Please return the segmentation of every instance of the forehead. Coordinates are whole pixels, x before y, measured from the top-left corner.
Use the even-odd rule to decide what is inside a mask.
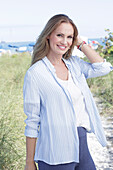
[[[59,32],[65,34],[73,34],[74,32],[73,26],[69,23],[62,23],[52,32],[56,33]]]

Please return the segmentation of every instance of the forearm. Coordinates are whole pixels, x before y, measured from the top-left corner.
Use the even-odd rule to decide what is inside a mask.
[[[34,158],[35,150],[36,142],[37,138],[34,138],[26,137],[26,163],[30,162],[34,162]]]
[[[91,63],[104,62],[103,58],[94,50],[91,48],[86,44],[85,44],[81,47],[81,51],[84,53]]]
[[[91,63],[93,63],[104,62],[103,58],[94,50],[87,45],[88,44],[83,44],[81,47],[81,51],[84,53]],[[83,41],[80,36],[77,36],[75,45],[78,47],[79,45],[80,47],[80,45]]]

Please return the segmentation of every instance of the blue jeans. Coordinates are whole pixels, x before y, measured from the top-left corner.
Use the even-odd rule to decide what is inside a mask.
[[[38,164],[39,170],[96,170],[96,168],[91,156],[87,145],[87,137],[85,128],[81,127],[78,127],[79,143],[79,163],[74,162],[62,164],[54,165],[50,165],[42,161],[38,161]]]

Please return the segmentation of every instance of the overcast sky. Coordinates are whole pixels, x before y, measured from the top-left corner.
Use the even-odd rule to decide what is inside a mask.
[[[105,33],[104,29],[109,28],[112,32],[113,30],[113,0],[0,0],[0,41],[35,41],[38,36],[38,35],[45,25],[49,18],[56,14],[63,13],[68,15],[74,22],[77,25],[80,35],[85,36],[89,38],[99,38],[104,37]]]

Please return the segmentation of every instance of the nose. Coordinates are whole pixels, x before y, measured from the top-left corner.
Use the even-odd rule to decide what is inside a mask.
[[[63,37],[61,42],[63,45],[67,45],[67,38],[65,37]]]

